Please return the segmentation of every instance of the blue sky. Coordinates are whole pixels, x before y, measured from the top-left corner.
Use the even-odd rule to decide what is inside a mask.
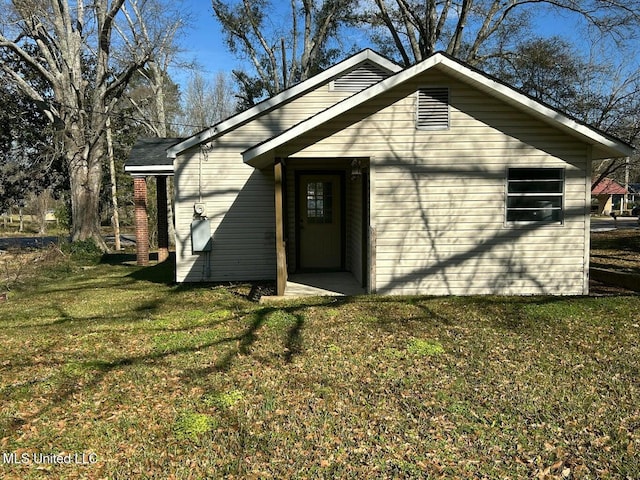
[[[233,69],[241,66],[241,62],[229,53],[222,36],[220,27],[213,15],[213,11],[209,0],[185,0],[184,2],[192,15],[192,25],[185,33],[184,37],[180,39],[180,44],[183,51],[182,60],[187,62],[192,61],[197,62],[199,71],[208,78],[212,78],[218,71],[225,71],[229,72]],[[191,73],[180,69],[174,69],[172,77],[180,84],[185,85]]]
[[[220,26],[214,17],[212,8],[209,0],[182,0],[187,10],[192,14],[192,26],[185,34],[180,43],[184,51],[182,56],[184,61],[196,61],[199,66],[199,71],[208,78],[213,78],[217,72],[223,71],[228,72],[242,66],[242,62],[229,52],[222,35]],[[556,34],[573,37],[573,41],[580,42],[584,32],[579,29],[574,19],[569,14],[548,13],[541,16],[536,14],[536,31],[544,35],[552,35]],[[184,86],[192,72],[174,68],[172,75],[175,81]],[[275,11],[271,19],[272,23],[276,24],[283,20],[279,18],[279,14]],[[637,64],[637,59],[631,63]]]

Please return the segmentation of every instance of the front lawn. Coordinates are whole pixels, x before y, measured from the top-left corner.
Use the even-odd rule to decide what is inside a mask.
[[[248,300],[249,286],[173,286],[160,280],[169,273],[163,266],[144,269],[120,264],[79,265],[65,258],[14,289],[0,310],[0,478],[45,478],[489,478],[640,479],[640,297],[560,298],[545,297],[389,298],[316,299],[264,306]]]

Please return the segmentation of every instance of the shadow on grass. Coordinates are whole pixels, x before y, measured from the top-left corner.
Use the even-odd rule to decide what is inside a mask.
[[[104,381],[106,376],[114,371],[160,361],[173,355],[196,352],[207,348],[228,346],[228,348],[214,364],[190,369],[182,373],[183,380],[192,380],[212,373],[229,371],[237,359],[252,354],[253,346],[258,338],[258,332],[273,312],[284,311],[296,316],[296,322],[288,330],[283,346],[285,361],[289,364],[295,356],[303,353],[302,331],[304,326],[304,316],[300,311],[312,306],[333,305],[337,302],[328,302],[323,299],[317,299],[313,302],[283,306],[270,306],[238,313],[236,319],[247,321],[245,328],[234,334],[206,342],[183,346],[179,346],[166,350],[154,350],[136,355],[125,355],[112,359],[92,358],[78,362],[83,374],[65,373],[62,367],[68,362],[55,363],[62,368],[57,375],[69,376],[60,380],[46,395],[46,404],[37,411],[25,416],[24,421],[28,422],[63,404],[82,391],[89,391]],[[21,396],[21,389],[31,384],[20,382],[15,384],[0,387],[0,395],[9,398]],[[156,304],[152,302],[143,304],[137,308],[157,308]],[[49,382],[51,378],[35,379],[32,384]],[[82,378],[84,374],[91,372],[90,378]],[[63,321],[73,320],[66,315]]]
[[[138,267],[135,265],[136,255],[128,253],[107,253],[102,256],[100,263],[111,265],[125,265],[137,267],[137,269],[126,276],[135,280],[167,285],[173,285],[175,282],[175,253],[172,252],[167,260],[161,263],[157,263],[158,258],[157,253],[150,253],[150,262],[155,263],[151,265],[143,267]]]
[[[136,255],[128,253],[109,253],[102,256],[100,263],[110,265],[128,266],[136,269],[125,277],[137,281],[143,281],[170,286],[177,286],[176,292],[194,290],[201,290],[219,287],[225,287],[234,295],[257,303],[262,296],[275,294],[275,283],[271,281],[219,282],[201,282],[191,283],[187,282],[178,284],[175,282],[176,262],[175,253],[171,252],[169,258],[161,263],[157,263],[157,253],[150,253],[150,259],[151,265],[144,267],[136,266]],[[249,289],[248,293],[239,293],[246,285]]]
[[[230,348],[211,365],[185,370],[182,375],[185,381],[190,381],[196,378],[205,377],[213,373],[229,371],[237,358],[251,355],[253,345],[258,338],[258,332],[269,319],[270,315],[276,312],[283,312],[288,315],[295,317],[295,322],[287,330],[283,345],[283,357],[286,364],[291,363],[295,357],[304,353],[303,342],[303,333],[305,321],[303,311],[311,307],[336,307],[352,301],[349,297],[331,298],[323,298],[317,297],[308,302],[290,305],[283,304],[264,306],[249,313],[253,317],[246,329],[237,335],[224,338],[216,343],[221,344],[231,344]]]

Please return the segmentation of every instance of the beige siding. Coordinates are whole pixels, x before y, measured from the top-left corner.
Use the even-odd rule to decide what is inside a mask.
[[[202,164],[202,201],[205,205],[206,214],[211,223],[212,249],[209,253],[191,253],[190,225],[193,218],[193,206],[199,199],[198,185],[200,152],[196,151],[189,155],[185,155],[184,160],[190,157],[191,161],[181,162],[176,170],[176,187],[177,281],[216,281],[272,278],[275,270],[275,257],[273,175],[271,171],[258,171],[239,162],[214,160],[210,157]]]
[[[381,293],[416,294],[469,294],[486,293],[509,294],[582,294],[585,290],[584,260],[586,252],[585,230],[588,226],[585,203],[586,193],[587,146],[446,75],[432,71],[411,84],[398,88],[283,147],[275,154],[301,157],[348,156],[373,157],[372,165],[375,175],[375,191],[371,192],[373,218],[372,225],[376,230],[376,290]],[[505,221],[505,181],[507,167],[563,167],[566,175],[565,220],[564,225],[508,225]],[[415,89],[429,85],[450,87],[451,128],[444,131],[415,130]]]
[[[289,220],[287,254],[290,270],[295,270],[295,168],[330,168],[338,157],[372,158],[371,225],[375,230],[375,288],[379,293],[423,294],[584,294],[586,287],[585,259],[588,255],[588,217],[584,199],[588,198],[588,147],[531,117],[525,115],[452,78],[433,70],[415,81],[399,87],[280,148],[275,156],[287,157],[287,205]],[[176,159],[177,281],[221,281],[275,277],[273,171],[257,171],[243,164],[240,152],[276,134],[349,95],[322,87],[215,140],[209,153],[194,149]],[[505,181],[507,167],[561,167],[565,169],[565,221],[563,225],[510,225],[505,222]],[[450,129],[442,131],[415,130],[415,90],[422,86],[449,86],[451,106]],[[362,201],[360,180],[351,183],[347,177],[346,267],[360,277],[362,270]],[[211,226],[213,245],[211,254],[192,254],[189,231],[195,202],[199,201],[199,183]]]
[[[177,282],[251,280],[275,278],[275,226],[273,176],[273,170],[260,171],[243,164],[241,152],[250,147],[279,133],[313,114],[330,106],[352,93],[330,91],[327,84],[315,90],[228,133],[213,141],[210,150],[205,153],[199,148],[193,148],[175,159],[175,174],[176,196],[175,202],[177,271]],[[190,229],[194,211],[194,203],[200,202],[200,193],[211,223],[212,249],[210,253],[192,253]]]

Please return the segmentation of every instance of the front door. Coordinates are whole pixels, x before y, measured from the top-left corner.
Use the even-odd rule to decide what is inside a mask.
[[[298,208],[299,268],[305,270],[339,270],[343,267],[342,262],[342,217],[341,205],[342,177],[338,174],[301,174],[299,178],[299,189]]]

